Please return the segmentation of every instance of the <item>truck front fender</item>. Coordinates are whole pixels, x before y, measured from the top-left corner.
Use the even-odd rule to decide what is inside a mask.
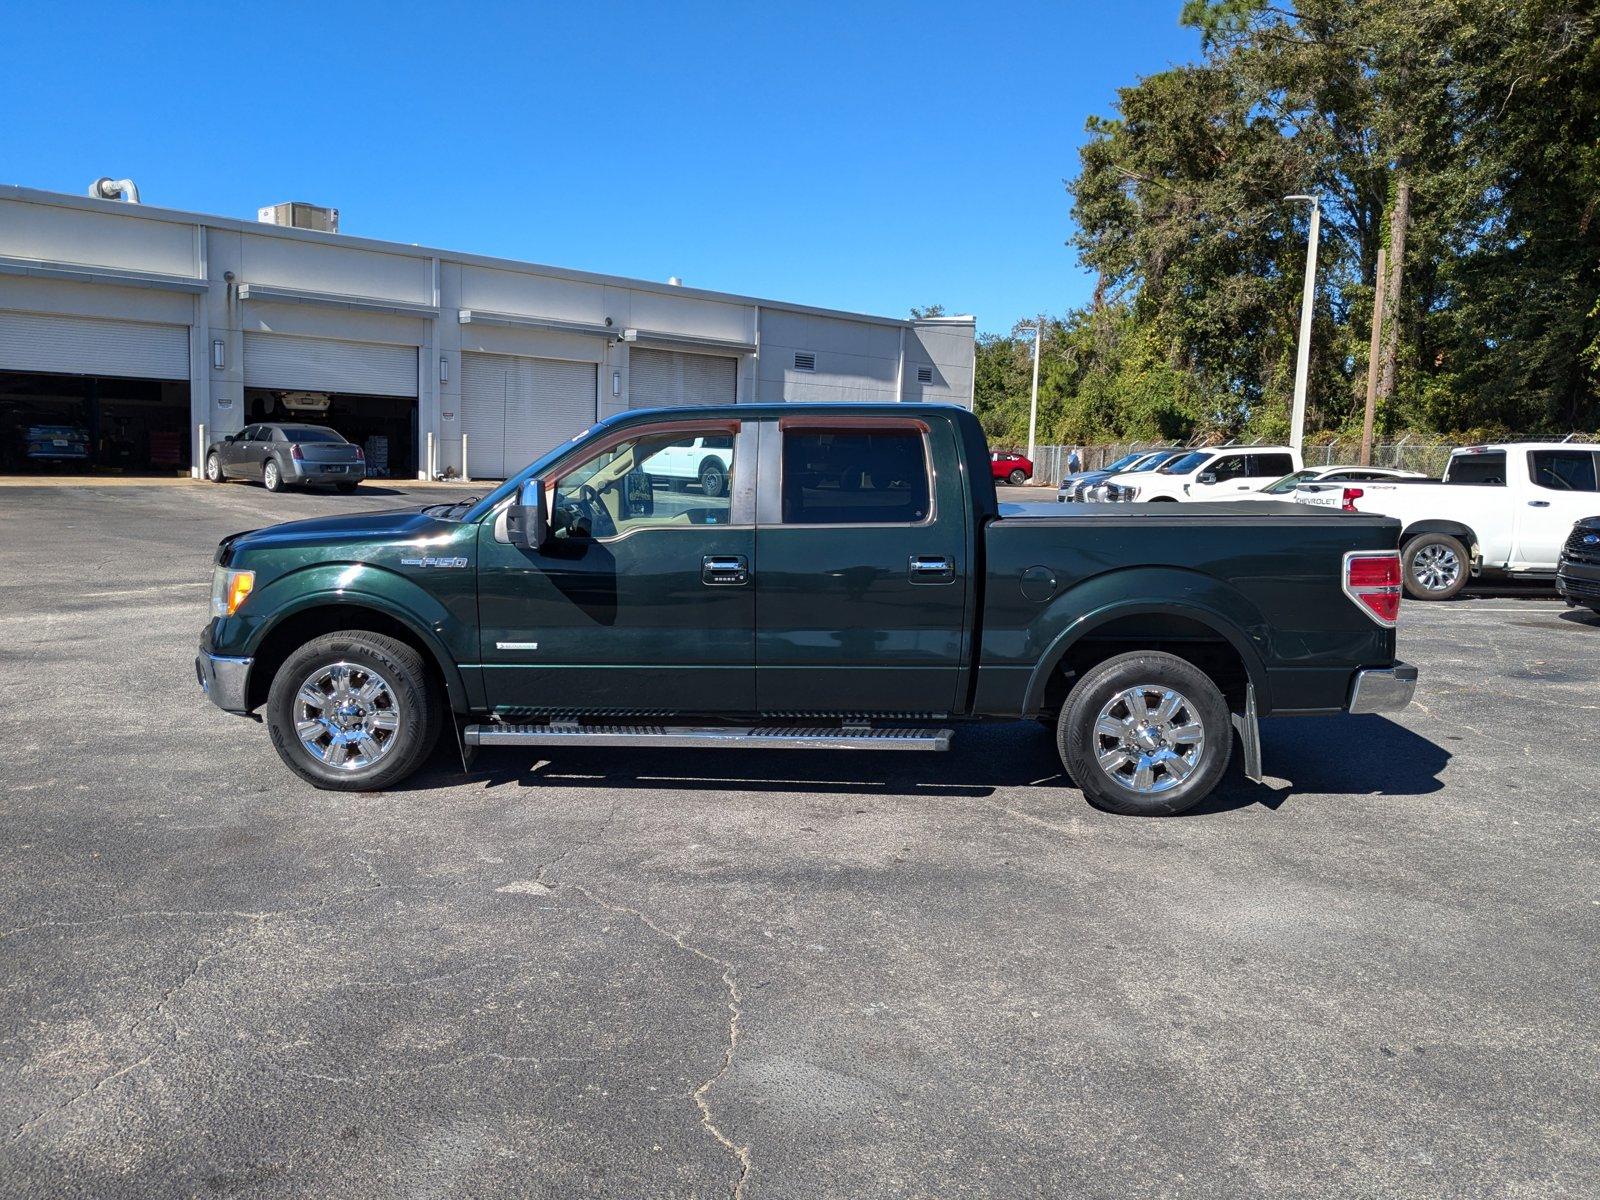
[[[1073,646],[1113,622],[1129,617],[1158,616],[1185,618],[1206,628],[1236,651],[1258,695],[1269,696],[1261,649],[1269,635],[1266,621],[1246,597],[1225,582],[1203,573],[1175,568],[1135,567],[1103,574],[1081,582],[1054,598],[1032,625],[1028,642],[1045,647],[1030,677],[1025,694],[1023,712],[1032,715],[1041,711],[1049,682]]]
[[[278,577],[252,596],[249,607],[265,614],[259,620],[248,622],[238,654],[254,657],[278,629],[311,610],[331,608],[374,611],[389,617],[409,631],[439,667],[453,711],[462,712],[470,709],[469,693],[458,664],[460,659],[449,643],[476,631],[460,629],[461,622],[438,597],[397,572],[368,563],[324,563],[303,568]],[[468,650],[475,661],[476,646]]]

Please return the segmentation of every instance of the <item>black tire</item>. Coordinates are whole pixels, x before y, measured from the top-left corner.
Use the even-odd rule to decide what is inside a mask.
[[[222,483],[226,481],[226,476],[221,466],[219,455],[213,451],[207,455],[205,466],[205,478],[213,483]]]
[[[1449,600],[1458,595],[1467,583],[1470,573],[1470,559],[1467,549],[1459,539],[1445,533],[1422,533],[1408,540],[1400,552],[1405,593],[1412,598],[1422,600]]]
[[[394,638],[364,630],[350,630],[317,637],[291,654],[274,676],[267,703],[266,721],[274,747],[288,769],[318,788],[345,791],[380,791],[408,777],[427,759],[444,722],[443,699],[419,651]],[[327,764],[303,745],[294,725],[299,689],[321,669],[339,663],[375,672],[389,687],[391,705],[397,715],[392,744],[368,766],[347,768]]]
[[[285,488],[281,469],[275,459],[268,459],[263,466],[263,485],[269,492],[278,493],[282,492]]]
[[[1011,471],[1007,478],[1010,485],[1015,486],[1022,486],[1027,480],[1028,476],[1022,469],[1016,468]]]
[[[1232,727],[1226,702],[1213,680],[1193,664],[1168,653],[1146,651],[1116,655],[1088,671],[1072,691],[1057,723],[1057,746],[1064,765],[1085,796],[1097,807],[1121,814],[1152,816],[1175,815],[1204,800],[1223,777],[1232,751]],[[1147,686],[1144,703],[1161,688],[1175,691],[1184,701],[1169,718],[1171,723],[1184,729],[1199,724],[1204,743],[1172,742],[1168,748],[1191,747],[1181,754],[1193,754],[1186,777],[1175,782],[1163,763],[1151,768],[1151,785],[1159,790],[1137,791],[1131,778],[1119,783],[1100,762],[1099,750],[1116,750],[1096,728],[1103,710],[1117,702],[1120,694]],[[1121,703],[1120,708],[1133,718],[1131,707]]]
[[[355,493],[359,484],[356,482],[342,482],[335,485],[336,490],[341,494],[348,495]]]
[[[1146,502],[1151,503],[1178,503],[1174,497],[1166,496],[1156,496],[1151,498]]]
[[[708,497],[717,498],[726,494],[728,487],[728,477],[726,467],[718,458],[707,458],[699,467],[699,480],[703,494]]]

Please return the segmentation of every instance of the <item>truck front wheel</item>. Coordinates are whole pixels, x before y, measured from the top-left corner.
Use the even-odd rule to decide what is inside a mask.
[[[319,636],[293,652],[274,675],[267,702],[267,722],[274,747],[288,768],[318,788],[349,791],[379,791],[409,776],[424,761],[437,738],[443,717],[441,700],[419,652],[398,639],[367,631],[355,630]]]
[[[1226,702],[1212,679],[1188,661],[1162,652],[1136,652],[1115,656],[1090,669],[1073,690],[1057,724],[1057,748],[1073,780],[1095,806],[1123,814],[1159,816],[1180,813],[1204,799],[1222,778],[1232,751],[1232,730]]]
[[[1404,586],[1407,594],[1419,600],[1445,600],[1453,598],[1464,588],[1469,576],[1469,554],[1463,543],[1453,536],[1441,533],[1423,533],[1407,541],[1401,552]]]

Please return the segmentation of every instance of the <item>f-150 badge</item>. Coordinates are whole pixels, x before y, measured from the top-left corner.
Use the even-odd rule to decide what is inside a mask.
[[[401,565],[408,565],[429,568],[464,568],[468,566],[470,560],[466,557],[442,557],[427,556],[421,557],[400,558]]]

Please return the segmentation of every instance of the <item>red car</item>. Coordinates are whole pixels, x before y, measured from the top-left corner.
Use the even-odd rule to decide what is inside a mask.
[[[991,455],[991,463],[993,478],[998,482],[1004,482],[1014,485],[1021,485],[1034,475],[1034,463],[1023,455],[1012,452],[994,451]]]

